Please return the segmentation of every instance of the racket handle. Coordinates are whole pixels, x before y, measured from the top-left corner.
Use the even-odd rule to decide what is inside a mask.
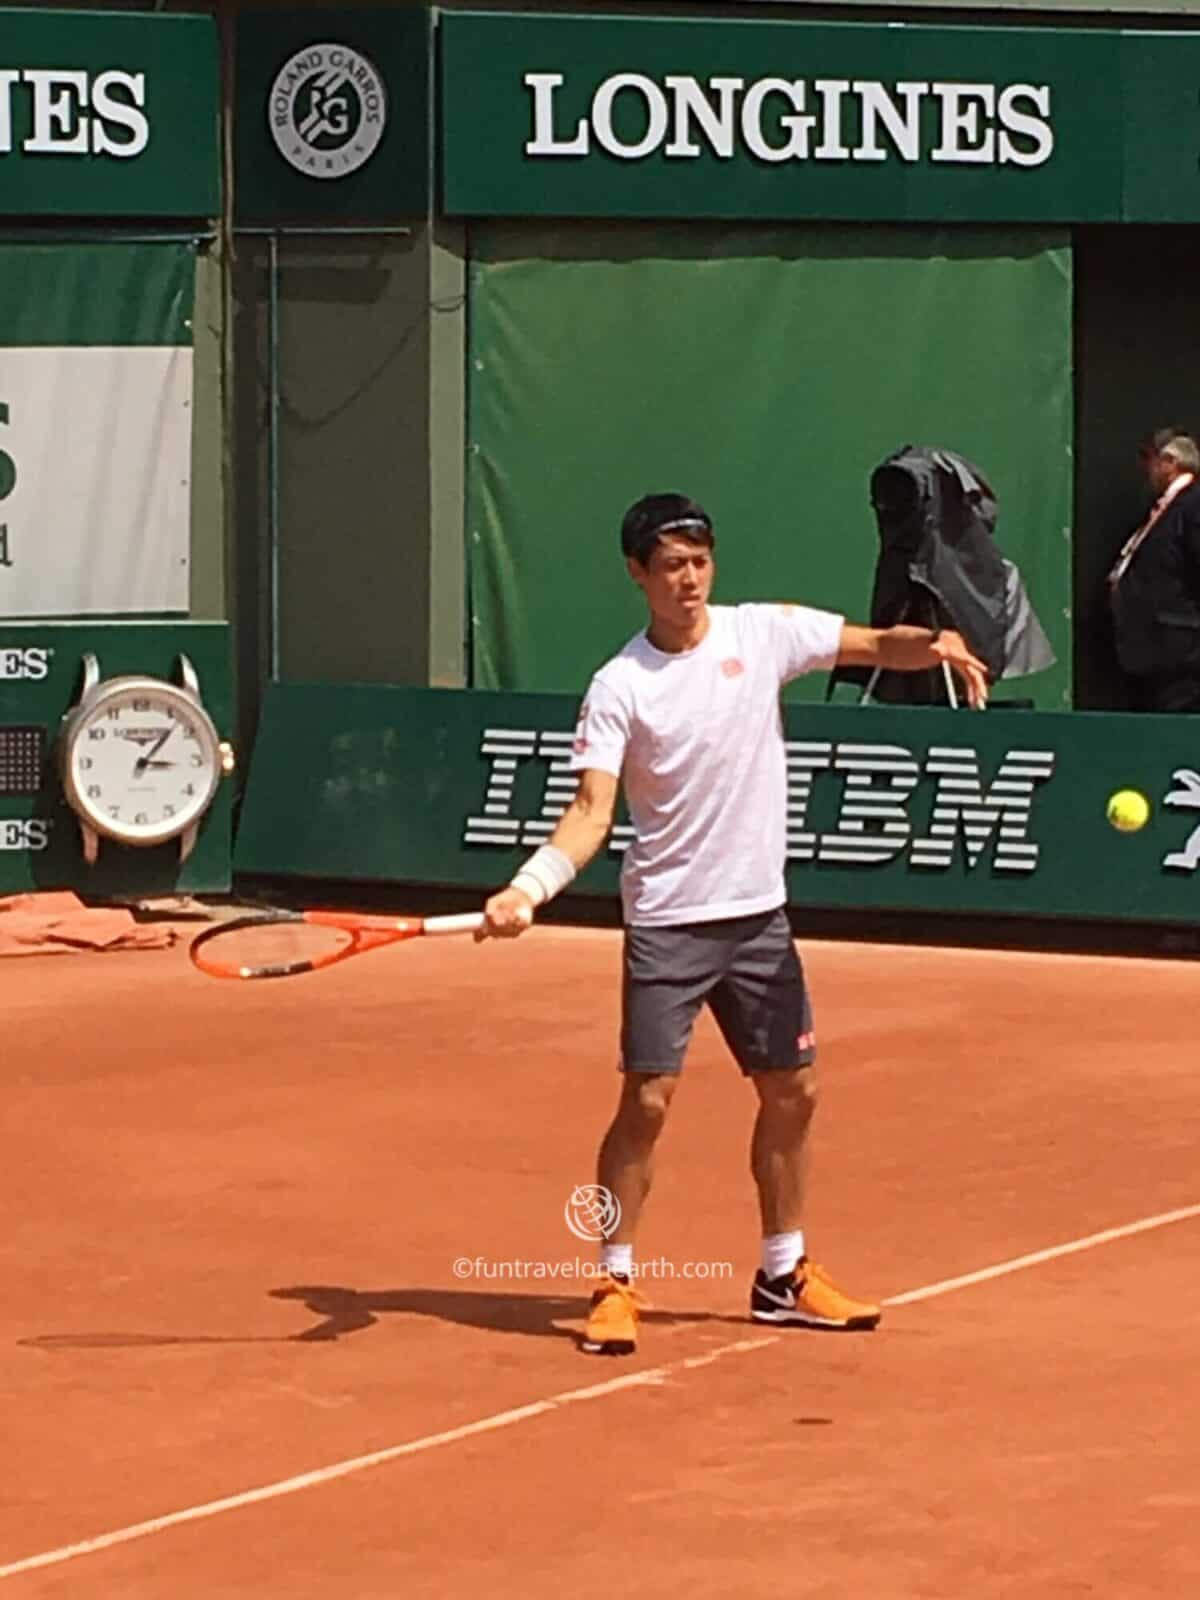
[[[471,933],[483,926],[485,919],[482,913],[470,913],[424,918],[422,931],[427,936],[449,935]]]

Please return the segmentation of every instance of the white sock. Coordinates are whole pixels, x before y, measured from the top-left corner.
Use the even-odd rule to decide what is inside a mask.
[[[774,1279],[790,1274],[805,1252],[804,1234],[802,1230],[793,1230],[765,1236],[762,1242],[762,1269],[767,1278]]]
[[[604,1243],[600,1249],[600,1266],[605,1272],[622,1275],[627,1278],[632,1277],[633,1257],[633,1243]]]

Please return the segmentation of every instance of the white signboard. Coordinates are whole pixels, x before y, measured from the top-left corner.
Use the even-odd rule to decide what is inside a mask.
[[[192,350],[186,346],[0,348],[0,396],[8,416],[0,425],[0,447],[9,463],[0,462],[0,486],[12,485],[0,501],[0,615],[12,618],[188,611]]]

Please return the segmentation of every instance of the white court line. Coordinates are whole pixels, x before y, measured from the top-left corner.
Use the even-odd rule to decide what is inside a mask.
[[[1176,1223],[1200,1217],[1200,1205],[1192,1205],[1103,1231],[1063,1244],[1025,1255],[978,1271],[948,1279],[936,1284],[890,1297],[882,1303],[888,1307],[914,1303],[988,1281],[1050,1261]]]
[[[567,1391],[448,1430],[332,1464],[319,1469],[151,1519],[0,1566],[0,1580],[72,1560],[175,1527],[316,1487],[379,1465],[513,1425],[579,1403],[642,1386],[657,1386],[675,1375],[708,1365],[727,1356],[747,1353],[779,1342],[787,1335],[775,1334],[729,1343],[707,1353],[617,1377],[609,1381]],[[1122,1225],[888,1298],[882,1304],[894,1307],[929,1299],[1175,1223],[1200,1218],[1200,1203]]]

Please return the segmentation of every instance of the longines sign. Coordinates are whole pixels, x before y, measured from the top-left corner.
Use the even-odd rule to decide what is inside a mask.
[[[0,214],[51,216],[152,216],[207,217],[219,210],[216,33],[212,18],[180,15],[119,15],[1,9],[0,18],[4,47],[0,63]]]
[[[1045,164],[1054,148],[1049,84],[901,82],[894,85],[862,80],[715,76],[703,81],[688,75],[667,74],[661,84],[639,72],[611,74],[599,85],[584,116],[562,133],[556,128],[555,99],[565,82],[561,73],[526,72],[522,80],[532,99],[532,134],[523,147],[527,158],[584,156],[596,147],[621,160],[642,160],[659,153],[672,160],[697,160],[710,154],[727,161],[743,152],[769,164],[805,161],[933,162],[1034,167]],[[639,125],[631,138],[622,134],[616,112],[622,94],[631,102]]]
[[[1000,221],[1173,220],[1200,218],[1200,35],[887,25],[450,14],[442,16],[444,203],[450,213]]]

